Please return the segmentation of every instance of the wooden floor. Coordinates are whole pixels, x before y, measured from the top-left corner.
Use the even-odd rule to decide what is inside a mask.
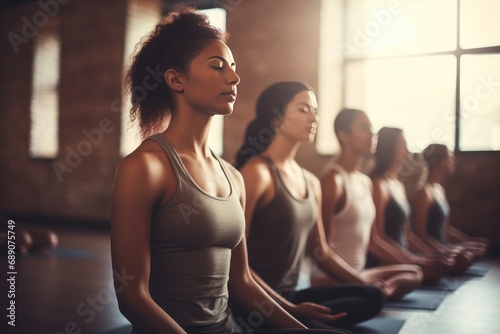
[[[111,270],[109,248],[109,236],[106,231],[82,230],[63,228],[56,228],[60,241],[60,251],[50,255],[31,255],[17,258],[16,297],[16,328],[6,326],[6,317],[2,315],[0,333],[45,334],[75,333],[92,334],[100,333],[129,323],[118,311],[115,295],[111,287]],[[435,334],[449,333],[460,334],[500,334],[500,258],[489,258],[483,261],[491,264],[491,268],[485,277],[468,281],[456,291],[447,295],[444,301],[436,311],[402,311],[391,309],[385,309],[380,316],[407,320],[399,333],[412,334],[418,333]],[[6,270],[2,271],[2,299],[6,294]]]

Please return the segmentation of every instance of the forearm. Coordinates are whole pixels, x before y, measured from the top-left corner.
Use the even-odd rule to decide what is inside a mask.
[[[279,305],[284,308],[287,312],[291,312],[292,308],[293,308],[294,304],[289,301],[278,293],[270,286],[252,269],[250,269],[253,278],[258,285]]]
[[[408,240],[410,249],[414,252],[422,253],[427,254],[433,253],[435,250],[427,244],[424,241],[411,231],[409,231],[408,234]]]
[[[154,334],[170,333],[177,334],[186,334],[186,332],[157,304],[152,300],[150,296],[143,293],[138,293],[136,294],[130,294],[126,296],[119,296],[119,307],[122,314],[136,327],[142,332]]]
[[[415,261],[415,256],[407,250],[402,247],[391,240],[386,240],[380,237],[372,237],[369,246],[369,250],[379,259],[385,264],[400,264],[411,263]]]
[[[442,243],[426,232],[422,232],[418,234],[418,235],[422,241],[426,243],[428,246],[437,251],[446,251],[448,250],[445,244]]]
[[[263,288],[251,277],[248,278],[237,283],[231,282],[230,286],[231,294],[241,307],[248,312],[257,312],[262,315],[266,323],[276,328],[307,328],[291,315],[269,296]]]
[[[366,282],[362,275],[355,269],[344,259],[333,250],[330,248],[326,249],[319,247],[314,251],[313,258],[317,265],[326,273],[331,277],[337,281],[345,283],[357,283],[366,284]]]
[[[447,229],[447,235],[449,242],[461,242],[470,241],[472,238],[461,231],[454,227],[450,224],[448,224]]]

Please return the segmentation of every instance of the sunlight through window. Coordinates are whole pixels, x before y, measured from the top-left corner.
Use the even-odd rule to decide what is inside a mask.
[[[35,158],[56,158],[59,148],[58,138],[59,130],[59,96],[58,91],[60,67],[60,41],[56,30],[48,27],[40,31],[35,40],[34,49],[33,75],[32,84],[31,113],[30,148],[30,157]]]

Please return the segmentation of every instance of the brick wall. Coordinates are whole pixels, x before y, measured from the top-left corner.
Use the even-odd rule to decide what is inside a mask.
[[[2,37],[0,68],[2,74],[0,94],[1,105],[0,124],[0,138],[4,144],[0,154],[1,161],[0,186],[2,193],[0,200],[0,210],[13,214],[45,216],[68,219],[82,219],[101,220],[109,218],[109,198],[115,168],[119,158],[118,154],[120,127],[120,118],[111,108],[112,101],[121,96],[120,75],[122,66],[126,2],[121,0],[99,1],[95,0],[83,1],[62,1],[49,24],[59,24],[61,44],[59,156],[54,160],[29,159],[29,147],[31,82],[34,39],[19,45],[19,50],[16,54],[7,39]],[[43,9],[37,2],[0,11],[1,32],[4,37],[10,32],[22,34],[23,16],[31,21]],[[55,161],[71,169],[60,170],[59,177],[52,166]],[[75,156],[67,157],[70,150],[83,152],[87,156],[81,156],[81,161]],[[83,134],[84,129],[95,135],[93,144]]]
[[[231,35],[228,44],[232,50],[237,64],[237,72],[241,79],[239,87],[238,97],[233,114],[225,119],[224,142],[224,158],[229,161],[233,160],[237,150],[242,142],[246,126],[254,116],[255,102],[261,91],[274,82],[290,80],[302,81],[307,83],[317,91],[318,79],[320,0],[302,1],[293,1],[293,5],[287,0],[266,1],[260,0],[244,1],[220,1],[224,4],[234,4],[225,6],[227,13],[227,29]],[[315,154],[314,144],[302,146],[298,155],[298,159],[304,167],[314,172],[319,172],[321,165],[329,159]]]
[[[56,161],[65,163],[67,145],[75,150],[85,137],[82,131],[97,129],[102,119],[109,119],[106,129],[114,124],[114,129],[103,136],[102,144],[92,146],[92,153],[82,159],[81,163],[70,173],[63,174],[63,182],[59,181],[51,165],[52,161],[29,160],[28,153],[30,84],[33,43],[20,45],[19,54],[14,53],[6,38],[1,38],[0,57],[0,109],[0,141],[3,145],[0,151],[0,211],[16,214],[46,216],[69,219],[88,219],[105,220],[109,219],[110,193],[114,171],[119,158],[120,115],[112,112],[111,102],[120,97],[120,73],[122,65],[126,4],[124,0],[95,1],[74,0],[61,7],[59,17],[61,28],[62,48],[60,142],[61,154]],[[238,100],[233,115],[225,119],[224,136],[224,159],[232,161],[242,140],[246,126],[253,117],[256,98],[263,89],[273,82],[284,80],[298,80],[306,82],[318,90],[318,63],[320,0],[299,1],[277,0],[219,0],[220,4],[227,9],[227,27],[232,36],[229,42],[237,63],[237,71],[241,78]],[[476,235],[488,235],[500,243],[498,235],[500,210],[500,155],[496,153],[465,153],[457,155],[457,171],[448,186],[455,224],[467,232]],[[23,16],[30,17],[41,8],[35,3],[11,8],[0,12],[0,29],[3,37],[10,31],[20,31]],[[299,163],[318,175],[330,157],[318,156],[312,143],[301,147],[298,156]]]

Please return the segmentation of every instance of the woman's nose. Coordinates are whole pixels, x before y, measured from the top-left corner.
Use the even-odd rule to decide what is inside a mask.
[[[230,73],[228,79],[230,84],[233,85],[238,85],[240,82],[240,78],[236,73],[236,71],[232,68],[230,68]]]

